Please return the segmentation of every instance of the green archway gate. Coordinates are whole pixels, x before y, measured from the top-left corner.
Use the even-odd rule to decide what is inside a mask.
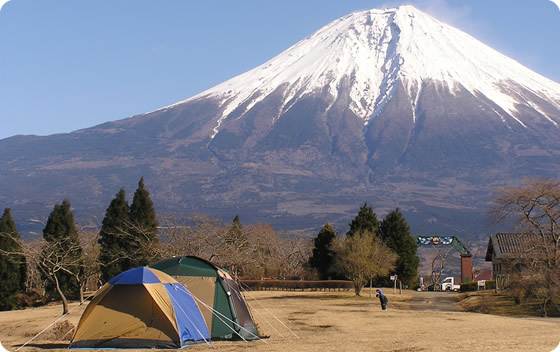
[[[473,280],[472,269],[472,255],[466,246],[455,236],[416,236],[418,246],[446,246],[450,245],[454,247],[460,254],[461,260],[461,282],[468,282]]]

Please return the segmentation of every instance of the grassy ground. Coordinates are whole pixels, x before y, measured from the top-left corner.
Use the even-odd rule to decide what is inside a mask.
[[[252,352],[285,351],[303,352],[318,351],[475,351],[552,351],[560,341],[558,330],[560,321],[556,319],[518,318],[463,312],[437,311],[437,298],[430,310],[411,310],[412,303],[420,296],[414,291],[404,291],[401,296],[388,289],[389,311],[381,311],[377,298],[369,296],[368,290],[364,290],[361,297],[356,297],[350,292],[280,292],[276,291],[252,292],[247,297],[259,327],[269,338],[263,341],[243,342],[214,342],[209,345],[188,346],[184,351],[248,351]],[[0,312],[0,341],[9,351],[14,351],[59,317],[62,310],[58,304],[45,307],[9,312]],[[50,329],[20,350],[24,352],[43,350],[54,351],[66,348],[69,338],[59,338],[63,333]],[[60,320],[76,326],[84,307],[73,303],[70,315]]]
[[[510,295],[502,293],[495,293],[489,289],[489,291],[473,292],[466,293],[462,295],[460,305],[464,311],[498,315],[504,316],[523,317],[542,317],[541,302],[535,299],[525,299],[520,303],[516,303],[514,297]],[[557,307],[553,305],[549,305],[548,313],[549,317],[560,317],[560,312]]]

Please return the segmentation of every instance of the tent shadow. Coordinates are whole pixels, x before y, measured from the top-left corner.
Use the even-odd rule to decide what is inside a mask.
[[[69,347],[69,343],[35,343],[33,344],[28,344],[24,346],[28,347],[32,347],[42,349],[68,349]],[[23,345],[18,345],[20,346],[13,346],[16,347],[20,347]]]

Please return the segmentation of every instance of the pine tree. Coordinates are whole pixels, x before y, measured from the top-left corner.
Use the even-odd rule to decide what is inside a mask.
[[[99,258],[101,265],[102,281],[106,282],[119,273],[130,267],[130,260],[127,256],[130,242],[128,234],[130,222],[129,219],[129,206],[126,200],[126,194],[124,188],[121,188],[112,201],[107,209],[104,217],[99,235],[100,253]]]
[[[361,207],[359,212],[349,225],[350,229],[347,234],[347,236],[352,236],[356,233],[360,233],[367,232],[371,233],[375,236],[377,236],[379,232],[379,223],[375,213],[371,207],[367,205],[367,202]]]
[[[418,273],[419,259],[417,255],[417,244],[410,232],[410,228],[401,212],[397,208],[384,218],[380,225],[380,234],[381,238],[386,245],[398,254],[399,257],[397,261],[395,270],[398,277],[404,284],[410,285],[414,285]]]
[[[243,232],[243,228],[238,215],[236,215],[232,221],[232,224],[229,231],[228,232],[228,241],[230,240],[234,240],[238,238],[242,237]]]
[[[153,251],[153,247],[158,241],[157,233],[158,224],[156,220],[156,213],[148,191],[144,185],[144,178],[142,177],[138,183],[138,187],[134,195],[129,214],[130,222],[131,226],[129,232],[134,242],[130,247],[135,258],[131,263],[132,267],[143,266],[148,264],[153,260],[157,259],[157,255]],[[129,268],[122,268],[125,270]]]
[[[60,295],[63,302],[67,297],[75,299],[79,298],[80,292],[80,288],[79,283],[76,277],[80,274],[82,268],[80,260],[82,251],[78,238],[78,234],[70,202],[65,200],[60,204],[56,204],[48,219],[45,227],[43,231],[43,236],[47,243],[43,255],[43,272],[50,280],[47,286],[47,292],[52,295],[56,293]],[[55,291],[57,281],[62,294]]]
[[[25,290],[26,274],[26,263],[19,240],[19,234],[16,229],[16,225],[12,217],[10,208],[6,208],[0,220],[0,250],[8,254],[4,255],[0,254],[0,309],[12,309],[10,297]]]
[[[236,215],[233,220],[230,228],[227,234],[225,241],[227,244],[233,246],[237,248],[243,248],[247,247],[247,238],[246,234],[243,230],[243,227],[241,223],[238,215]]]
[[[251,256],[248,238],[246,231],[244,230],[238,215],[236,215],[233,220],[231,225],[224,238],[225,249],[220,259],[231,275],[235,277],[243,274],[244,265]]]
[[[313,239],[314,247],[312,251],[312,255],[309,260],[309,266],[317,270],[320,280],[327,280],[335,275],[333,266],[335,262],[335,252],[333,247],[337,240],[336,232],[331,225],[327,222],[320,231],[317,236]]]

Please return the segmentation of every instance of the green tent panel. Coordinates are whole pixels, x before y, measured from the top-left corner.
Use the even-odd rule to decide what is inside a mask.
[[[229,339],[242,338],[246,340],[258,339],[258,334],[255,324],[237,284],[226,271],[203,259],[192,256],[183,256],[164,259],[150,265],[150,267],[157,269],[171,276],[186,287],[189,292],[197,299],[212,339]]]

